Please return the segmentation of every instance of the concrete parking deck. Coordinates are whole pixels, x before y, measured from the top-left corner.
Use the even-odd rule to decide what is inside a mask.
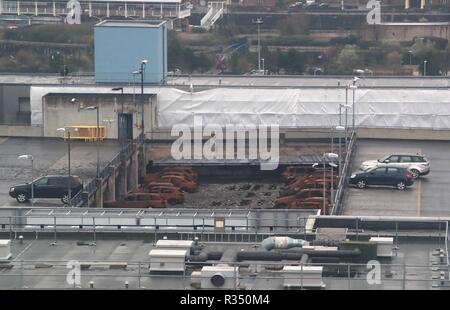
[[[20,206],[17,202],[8,195],[9,189],[12,185],[19,183],[28,182],[31,180],[31,164],[29,160],[18,160],[17,156],[24,154],[30,154],[34,156],[34,178],[41,176],[51,174],[67,174],[67,165],[68,161],[67,152],[67,142],[62,139],[34,138],[0,138],[0,207],[5,206]],[[80,176],[85,182],[94,177],[96,172],[96,146],[95,142],[87,142],[73,141],[71,148],[71,174]],[[121,147],[116,141],[102,141],[100,144],[100,169],[113,159]],[[35,205],[49,207],[62,205],[59,200],[54,200],[38,199]]]
[[[389,216],[416,216],[431,217],[450,216],[450,207],[448,203],[450,199],[450,168],[448,164],[450,160],[450,142],[444,141],[416,141],[394,140],[358,140],[356,155],[352,167],[352,171],[358,170],[361,163],[366,160],[377,159],[392,153],[422,153],[430,160],[431,170],[429,175],[422,177],[415,182],[413,186],[402,192],[392,188],[369,188],[362,190],[349,186],[344,204],[343,215],[366,215]]]

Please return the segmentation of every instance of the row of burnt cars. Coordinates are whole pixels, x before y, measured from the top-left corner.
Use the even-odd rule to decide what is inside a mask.
[[[104,202],[104,208],[164,208],[184,203],[185,197],[185,192],[195,192],[198,188],[198,175],[190,166],[174,166],[172,167],[167,167],[158,172],[147,174],[143,185],[129,192],[122,200],[114,201],[108,201]]]
[[[321,209],[325,214],[329,214],[331,207],[331,187],[336,188],[338,183],[338,171],[332,171],[328,169],[324,172],[323,170],[306,168],[299,166],[288,166],[282,174],[282,178],[285,183],[285,185],[280,192],[278,198],[275,199],[274,204],[274,208],[303,209]],[[324,199],[325,201],[325,211],[324,208]]]

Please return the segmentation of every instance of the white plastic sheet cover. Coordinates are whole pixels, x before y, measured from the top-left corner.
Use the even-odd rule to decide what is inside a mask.
[[[230,124],[277,124],[281,127],[289,127],[322,128],[336,126],[339,122],[339,105],[346,103],[346,93],[344,88],[276,89],[248,88],[216,88],[192,93],[169,87],[147,87],[144,92],[157,94],[156,123],[157,128],[170,128],[178,123],[193,126],[194,116],[201,116],[204,124],[216,124],[223,126]],[[391,89],[355,89],[355,122],[357,126],[371,128],[409,128],[432,129],[450,129],[450,91],[445,89],[406,89],[395,88]],[[111,87],[102,86],[79,87],[75,86],[31,86],[31,125],[43,126],[42,97],[49,93],[111,93]],[[353,111],[351,107],[347,111],[347,125],[352,126]],[[353,90],[349,88],[347,101],[351,106],[353,101]],[[346,108],[341,108],[341,125],[345,124]],[[131,95],[134,87],[125,87],[124,92]],[[134,91],[139,94],[138,86]]]
[[[201,116],[204,124],[213,123],[223,126],[227,124],[277,124],[281,127],[297,127],[320,128],[336,126],[339,122],[339,105],[346,103],[346,89],[281,89],[219,88],[190,93],[174,89],[166,89],[160,93],[158,100],[157,117],[157,125],[161,128],[169,128],[176,124],[186,124],[192,127],[194,115]],[[377,128],[403,128],[450,129],[450,94],[448,90],[436,89],[355,89],[355,124],[360,127]],[[346,111],[347,113],[347,124],[351,127],[353,118],[353,110],[341,108],[341,124],[345,125]],[[348,89],[347,103],[352,106],[353,100],[353,89]]]

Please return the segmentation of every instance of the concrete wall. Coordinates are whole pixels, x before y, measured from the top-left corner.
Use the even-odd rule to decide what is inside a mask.
[[[392,139],[423,140],[450,140],[450,130],[430,130],[408,129],[396,129],[388,128],[390,129],[376,128],[358,128],[357,131],[360,138]],[[280,128],[280,133],[281,139],[289,140],[304,139],[329,139],[331,136],[331,129],[327,128],[311,128],[291,129],[293,128],[286,129]],[[154,129],[152,132],[147,134],[148,138],[154,141],[173,141],[178,138],[170,136],[170,129]],[[338,133],[334,132],[334,137],[338,137]],[[341,137],[345,137],[343,132]],[[350,126],[348,131],[351,131]]]
[[[142,59],[148,60],[145,70],[145,83],[152,83],[156,84],[165,79],[167,72],[167,34],[166,23],[158,27],[141,26],[131,22],[128,27],[126,22],[121,22],[119,26],[107,26],[109,23],[96,25],[94,29],[95,39],[95,80],[99,83],[133,83],[133,76],[132,72],[139,70]],[[140,75],[136,75],[136,82],[140,84]]]
[[[0,85],[0,124],[7,124],[30,123],[28,113],[21,113],[19,110],[19,97],[30,98],[30,85]],[[28,112],[30,108],[28,105]]]
[[[371,25],[367,25],[362,28],[361,34],[365,40],[396,41],[410,41],[417,37],[425,37],[429,36],[433,37],[437,37],[450,40],[450,25],[425,24],[420,25],[412,25],[404,24],[406,25],[391,24]]]
[[[42,127],[33,126],[25,125],[0,125],[0,136],[7,137],[39,137],[43,136],[42,133]]]
[[[126,95],[98,94],[50,94],[43,97],[43,108],[44,126],[43,133],[45,137],[54,137],[62,135],[55,129],[66,126],[96,126],[97,122],[97,117],[96,110],[86,110],[78,109],[81,103],[84,107],[93,106],[99,106],[99,114],[100,126],[106,126],[106,139],[118,139],[118,115],[122,110],[122,104],[121,100],[123,100],[123,112],[133,114],[133,136],[137,137],[141,131],[140,127],[141,121],[141,96],[137,94],[134,105],[132,95]],[[144,121],[151,119],[150,115],[151,95],[144,95]],[[71,102],[71,98],[76,98],[76,103]],[[144,128],[149,126],[148,121]]]

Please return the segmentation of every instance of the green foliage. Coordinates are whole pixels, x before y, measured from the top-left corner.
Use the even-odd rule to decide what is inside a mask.
[[[35,25],[30,27],[26,27],[14,29],[7,29],[3,35],[3,38],[9,40],[31,41],[40,42],[65,43],[86,43],[88,40],[93,38],[93,28],[92,24],[85,23],[80,25],[71,25],[63,24],[55,26],[56,25]]]
[[[355,45],[363,49],[367,49],[370,45],[370,43],[361,39],[360,37],[353,35],[348,35],[350,36],[343,37],[339,37],[330,39],[329,44],[332,45]]]
[[[282,52],[279,50],[277,50],[278,66],[281,68],[285,69],[288,74],[298,74],[303,73],[303,72],[305,68],[305,57],[300,53],[293,49],[291,49],[286,53]]]
[[[300,34],[304,35],[309,34],[310,24],[310,17],[308,16],[292,15],[282,20],[279,24],[279,28],[281,32],[282,35],[291,35]]]
[[[309,36],[305,35],[288,35],[284,36],[272,37],[261,40],[261,45],[278,46],[327,46],[329,42],[316,40]],[[253,40],[252,43],[257,45],[257,40]]]
[[[193,72],[197,70],[203,72],[209,70],[213,64],[211,60],[203,54],[195,55],[193,51],[188,47],[183,47],[178,39],[175,31],[169,31],[168,36],[168,64],[169,68],[179,68],[183,71]]]

